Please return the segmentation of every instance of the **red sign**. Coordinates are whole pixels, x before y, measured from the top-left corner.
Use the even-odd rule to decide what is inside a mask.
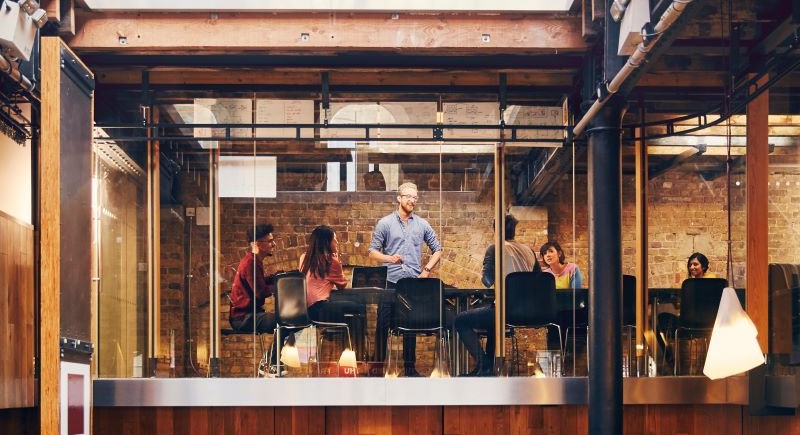
[[[337,362],[328,361],[326,362],[319,362],[319,371],[316,373],[316,364],[312,364],[312,371],[314,371],[316,376],[321,377],[339,377],[339,367]]]

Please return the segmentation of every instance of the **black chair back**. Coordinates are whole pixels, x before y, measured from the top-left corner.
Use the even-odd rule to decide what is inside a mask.
[[[727,280],[720,278],[690,278],[683,281],[681,289],[681,304],[680,313],[677,326],[681,328],[704,329],[709,329],[713,328],[721,298],[722,292],[727,285]]]
[[[279,325],[286,326],[305,326],[311,323],[308,313],[306,301],[306,283],[305,276],[300,272],[288,272],[276,276],[275,280],[275,295],[274,293],[276,321]]]
[[[377,266],[373,267],[355,266],[353,270],[351,285],[352,288],[369,287],[386,288],[387,282],[387,272],[388,268],[385,266]]]
[[[622,304],[623,304],[622,311],[622,325],[636,325],[636,277],[632,275],[623,275]]]
[[[403,278],[397,282],[395,290],[395,300],[391,324],[392,329],[399,328],[420,330],[425,329],[435,329],[444,323],[444,316],[443,286],[440,280],[436,278]]]
[[[515,326],[532,326],[558,322],[558,307],[556,293],[555,279],[553,275],[545,272],[513,272],[506,276],[506,323]]]

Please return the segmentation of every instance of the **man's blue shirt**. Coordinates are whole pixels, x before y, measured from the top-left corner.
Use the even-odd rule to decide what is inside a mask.
[[[440,242],[435,232],[426,220],[413,213],[409,217],[407,225],[404,225],[397,210],[379,220],[375,227],[369,251],[375,250],[388,255],[400,255],[404,261],[400,264],[384,263],[388,267],[387,280],[394,283],[403,278],[409,277],[416,278],[421,273],[422,247],[423,241],[434,253],[441,250]]]

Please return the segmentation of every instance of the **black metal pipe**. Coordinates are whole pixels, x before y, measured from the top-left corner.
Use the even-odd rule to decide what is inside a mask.
[[[621,292],[622,284],[621,213],[621,134],[622,104],[617,103],[604,106],[593,121],[593,127],[588,130],[588,185],[590,252],[590,284],[592,291],[589,314],[589,434],[622,434],[622,374],[621,351]]]
[[[588,188],[590,275],[589,284],[592,290],[590,300],[588,337],[589,367],[589,434],[621,434],[623,402],[622,386],[621,325],[622,254],[621,219],[621,127],[625,104],[623,95],[613,95],[597,113],[586,132],[588,136]],[[612,20],[609,12],[612,0],[606,0],[606,12],[604,42],[603,75],[606,80],[617,75],[624,63],[624,58],[617,55],[620,24]]]

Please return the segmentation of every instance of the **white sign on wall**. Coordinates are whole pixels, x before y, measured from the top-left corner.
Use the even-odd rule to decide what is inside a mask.
[[[220,156],[218,168],[219,190],[219,197],[258,198],[276,198],[277,169],[277,158],[273,156]]]

